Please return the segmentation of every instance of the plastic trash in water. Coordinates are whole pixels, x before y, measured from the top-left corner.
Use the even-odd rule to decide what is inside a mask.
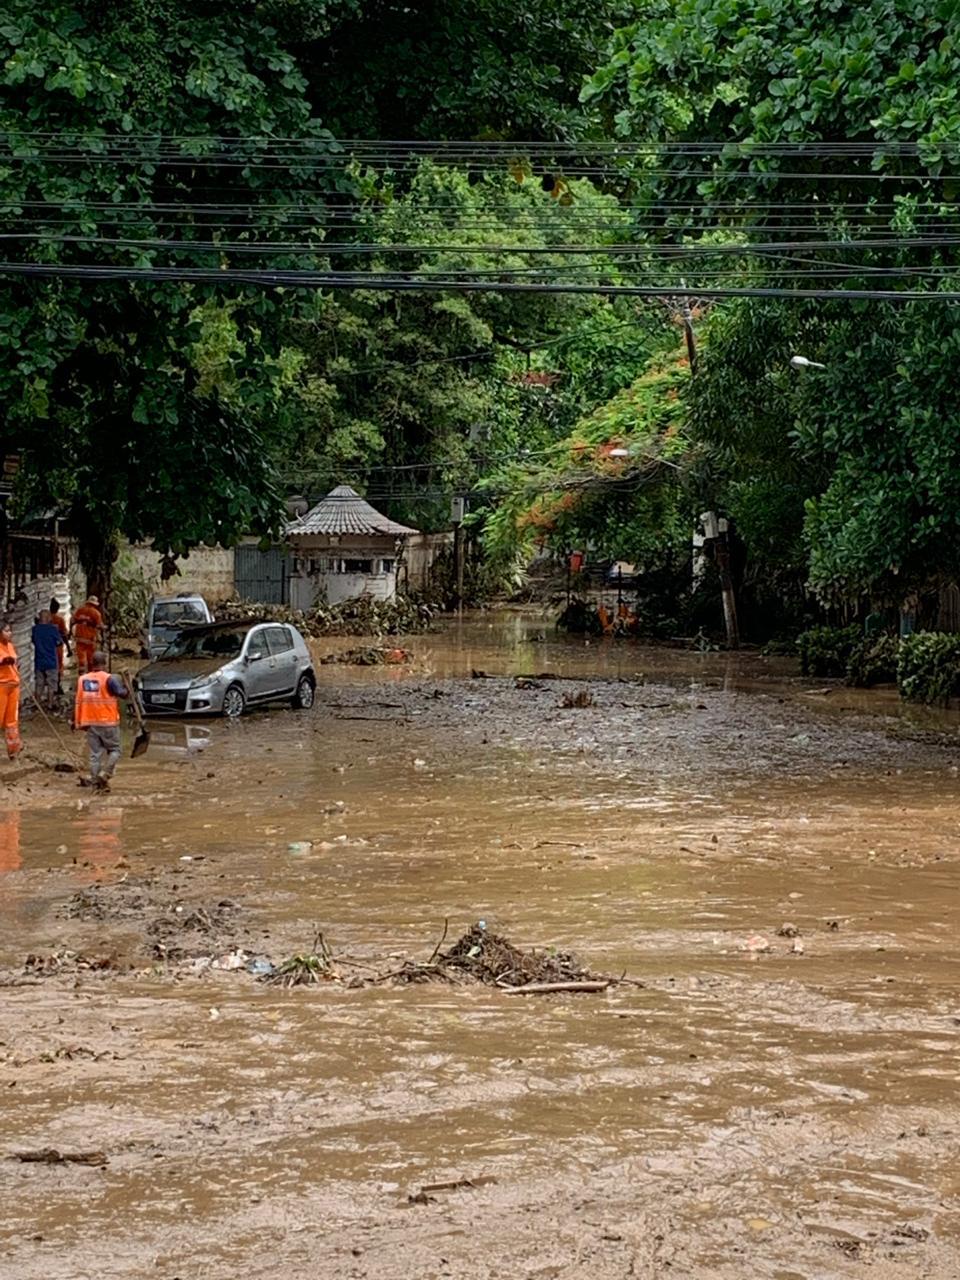
[[[246,967],[247,972],[258,978],[271,975],[275,970],[275,966],[270,961],[263,957],[253,957],[247,962]]]
[[[292,854],[299,855],[309,853],[313,847],[313,841],[303,840],[301,841],[293,841],[288,844],[288,851]]]

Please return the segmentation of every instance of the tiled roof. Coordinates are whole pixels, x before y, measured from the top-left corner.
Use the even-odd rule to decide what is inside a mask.
[[[304,515],[286,526],[286,536],[293,537],[308,535],[366,535],[397,536],[419,532],[414,529],[391,520],[377,511],[350,486],[340,485],[334,489],[319,503]]]

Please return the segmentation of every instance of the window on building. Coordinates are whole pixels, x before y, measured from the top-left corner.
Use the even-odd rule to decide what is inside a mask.
[[[373,563],[372,559],[344,559],[344,572],[358,574],[371,574],[373,571]]]
[[[394,559],[383,559],[381,562],[381,572],[385,574],[389,574],[394,572],[396,563]]]

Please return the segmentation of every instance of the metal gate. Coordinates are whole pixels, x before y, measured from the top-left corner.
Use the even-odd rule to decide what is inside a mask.
[[[255,545],[240,545],[235,548],[235,589],[238,596],[247,601],[265,604],[286,604],[289,600],[289,567],[287,550],[280,548],[262,549]]]

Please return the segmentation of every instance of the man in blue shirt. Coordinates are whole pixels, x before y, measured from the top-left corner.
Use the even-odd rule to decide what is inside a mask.
[[[32,639],[34,651],[35,691],[36,697],[42,705],[49,709],[53,707],[56,701],[59,682],[58,669],[59,671],[58,651],[64,642],[59,630],[52,622],[50,610],[42,610],[32,630]]]

